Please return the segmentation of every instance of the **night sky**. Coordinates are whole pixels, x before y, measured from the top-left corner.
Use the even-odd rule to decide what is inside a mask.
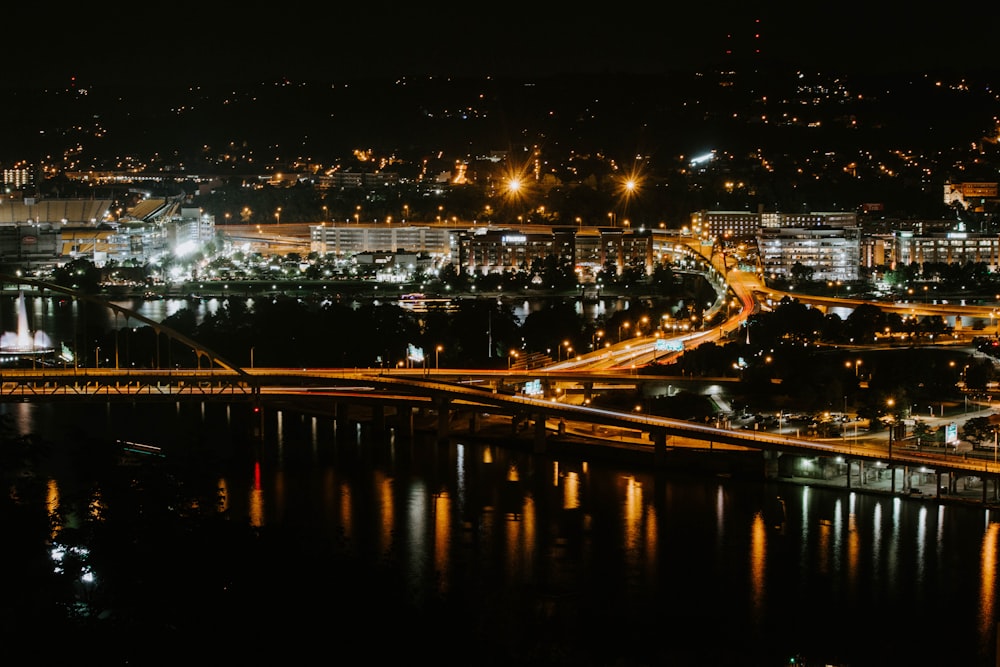
[[[287,78],[292,81],[416,75],[454,76],[491,75],[539,76],[562,73],[699,71],[730,63],[773,62],[813,69],[889,71],[939,69],[982,70],[997,67],[986,26],[995,25],[1000,13],[995,4],[971,17],[951,16],[933,7],[906,6],[904,11],[861,5],[772,2],[762,9],[731,2],[640,5],[567,3],[523,4],[375,3],[196,3],[188,1],[140,6],[113,2],[59,7],[24,2],[12,7],[5,17],[5,48],[9,65],[0,77],[5,86],[60,84],[75,75],[81,82],[103,84],[146,78],[164,82],[203,83]]]

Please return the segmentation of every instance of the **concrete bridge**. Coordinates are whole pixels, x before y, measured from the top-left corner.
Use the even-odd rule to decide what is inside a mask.
[[[508,420],[512,436],[525,428],[533,429],[533,452],[545,453],[549,445],[570,435],[599,446],[627,447],[644,454],[653,467],[667,467],[670,451],[718,449],[760,453],[763,473],[770,478],[782,477],[780,460],[783,456],[814,459],[819,467],[847,467],[846,487],[851,489],[852,477],[864,482],[875,471],[879,480],[886,479],[889,493],[909,493],[914,474],[937,476],[936,489],[955,488],[961,478],[981,480],[982,503],[996,501],[1000,492],[1000,464],[991,460],[893,448],[889,442],[802,438],[763,432],[736,430],[688,421],[563,402],[554,396],[528,396],[517,389],[525,374],[516,372],[462,370],[441,376],[397,374],[380,369],[302,369],[298,368],[173,370],[47,369],[4,369],[0,374],[0,401],[119,400],[213,400],[250,403],[259,410],[272,401],[290,401],[299,406],[310,406],[339,420],[346,419],[348,406],[364,406],[376,432],[393,427],[403,434],[413,434],[416,413],[436,415],[438,440],[445,440],[456,433],[453,423],[461,423],[460,431],[476,433],[486,416]],[[636,383],[638,376],[611,373],[600,376],[603,383]],[[642,376],[642,381],[661,381],[665,378]],[[560,380],[580,379],[558,374]]]

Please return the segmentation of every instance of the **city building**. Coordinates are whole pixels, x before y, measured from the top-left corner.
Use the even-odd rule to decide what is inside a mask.
[[[102,199],[40,199],[30,198],[16,199],[0,198],[0,225],[42,224],[59,225],[96,225],[109,219],[112,200]]]
[[[459,264],[464,272],[485,274],[530,269],[536,261],[543,261],[550,256],[557,256],[559,263],[573,265],[581,282],[592,282],[598,273],[611,262],[619,274],[627,267],[636,267],[647,273],[652,271],[655,258],[653,236],[651,230],[607,227],[586,229],[533,227],[529,229],[509,228],[480,228],[461,234],[459,238]]]
[[[766,213],[761,210],[756,212],[744,211],[718,211],[706,210],[693,214],[691,222],[693,228],[699,229],[702,238],[711,239],[724,245],[756,238],[760,229],[765,228],[853,227],[858,225],[857,214],[853,212],[825,212],[791,213],[774,212]]]
[[[967,210],[982,212],[989,207],[995,207],[1000,200],[998,196],[998,182],[969,182],[957,183],[945,182],[944,187],[944,203],[948,205],[958,205]]]
[[[860,227],[818,227],[767,227],[761,229],[757,240],[761,268],[767,276],[790,278],[796,264],[812,269],[812,279],[823,280],[855,281],[859,278],[860,258]]]
[[[324,255],[331,254],[341,258],[348,258],[361,253],[407,251],[420,254],[426,254],[440,258],[450,258],[457,243],[457,231],[446,227],[402,225],[354,224],[322,224],[309,226],[310,240],[310,251]]]
[[[11,264],[27,267],[34,265],[50,265],[60,258],[60,228],[47,224],[16,225],[0,225],[0,261]]]
[[[957,230],[920,235],[912,231],[899,231],[894,234],[891,259],[894,265],[959,264],[957,265],[985,263],[991,272],[996,272],[1000,267],[1000,237],[965,231],[963,225],[959,225]]]

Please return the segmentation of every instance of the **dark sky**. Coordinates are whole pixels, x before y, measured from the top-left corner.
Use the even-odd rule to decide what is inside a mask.
[[[5,50],[14,66],[1,75],[5,86],[28,83],[57,84],[76,74],[83,82],[106,83],[146,77],[162,81],[203,82],[215,80],[318,79],[335,80],[364,76],[496,74],[541,75],[563,72],[653,72],[708,69],[730,58],[758,57],[816,69],[852,70],[861,65],[878,71],[927,68],[990,69],[999,61],[990,43],[989,29],[1000,16],[999,9],[979,10],[973,21],[948,20],[945,12],[908,5],[902,12],[880,7],[856,9],[840,4],[770,2],[762,11],[745,9],[749,3],[701,2],[618,5],[604,2],[596,11],[585,3],[506,4],[396,3],[197,3],[186,1],[148,5],[124,4],[113,0],[109,3],[77,3],[66,8],[19,2],[5,19]]]

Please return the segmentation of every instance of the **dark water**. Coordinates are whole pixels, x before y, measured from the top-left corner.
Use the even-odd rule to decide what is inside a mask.
[[[79,306],[70,298],[59,295],[36,296],[29,294],[24,297],[29,329],[45,331],[54,341],[72,342],[77,326],[73,323],[79,312]],[[122,298],[111,300],[114,305],[129,309],[150,320],[160,322],[184,308],[191,310],[198,323],[224,306],[224,299],[215,298],[197,299],[160,299]],[[637,305],[636,300],[623,297],[610,297],[597,300],[576,301],[576,311],[587,320],[594,320],[609,316],[617,311],[626,311]],[[97,319],[88,325],[108,329],[143,325],[138,320],[127,320],[123,315],[116,316],[110,309],[102,312],[91,312],[90,317]],[[10,295],[0,297],[0,333],[17,329],[16,297]],[[514,313],[522,322],[532,312],[545,306],[547,299],[538,297],[508,300]],[[234,294],[234,298],[245,300],[249,307],[253,306],[254,298]]]
[[[364,427],[337,430],[332,419],[288,411],[266,410],[264,444],[246,449],[247,409],[211,403],[71,406],[20,403],[0,406],[19,426],[57,443],[89,434],[134,440],[170,449],[183,441],[230,453],[241,462],[218,479],[231,520],[284,530],[291,550],[315,540],[335,541],[355,556],[373,562],[391,562],[396,578],[391,582],[413,600],[450,599],[460,611],[449,616],[403,619],[369,599],[363,628],[351,623],[360,603],[322,587],[299,591],[296,600],[325,619],[288,643],[288,647],[323,646],[329,662],[345,644],[367,651],[362,660],[382,665],[389,657],[450,664],[699,665],[785,665],[797,655],[801,664],[900,665],[993,665],[998,604],[997,591],[998,516],[984,508],[948,506],[815,488],[628,469],[607,463],[536,455],[500,443],[371,437]],[[259,609],[260,624],[247,622],[245,642],[269,632],[276,610]],[[375,598],[387,581],[362,581]],[[418,637],[402,632],[404,625],[423,623]],[[300,664],[289,652],[283,664]],[[59,479],[50,484],[58,499]]]

